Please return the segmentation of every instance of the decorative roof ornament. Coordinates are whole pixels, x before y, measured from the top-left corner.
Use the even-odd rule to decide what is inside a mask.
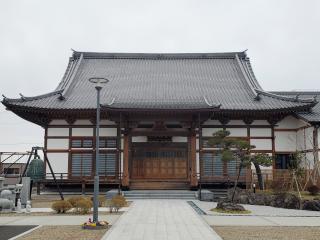
[[[21,93],[19,93],[20,96],[23,101],[27,100],[26,99],[26,97]]]
[[[59,92],[58,95],[59,95],[58,99],[61,100],[65,100],[65,98],[62,94],[62,92]]]
[[[115,98],[116,97],[112,98],[111,102],[106,104],[106,105],[110,106],[115,102]]]

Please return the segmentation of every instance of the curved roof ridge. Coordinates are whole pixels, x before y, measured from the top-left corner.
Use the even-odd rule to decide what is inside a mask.
[[[64,98],[66,94],[70,88],[73,83],[73,81],[78,71],[79,67],[80,66],[83,59],[83,54],[80,55],[80,56],[73,65],[71,71],[70,69],[70,74],[68,74],[68,78],[63,86],[63,89],[61,94]]]
[[[259,94],[255,91],[255,87],[246,70],[242,63],[242,62],[239,57],[237,53],[235,57],[235,58],[238,65],[243,76],[253,95],[254,99],[257,99],[258,95]]]
[[[233,59],[237,55],[242,58],[246,58],[246,51],[236,52],[224,52],[202,53],[131,53],[109,52],[83,52],[73,51],[73,58],[78,59],[82,54],[84,58],[95,58],[102,59],[100,58],[119,59],[174,59],[196,59],[219,58],[229,58]]]
[[[13,102],[23,102],[36,100],[41,99],[52,96],[59,94],[61,94],[63,90],[57,90],[44,94],[38,95],[30,97],[26,97],[21,94],[19,95],[22,97],[18,98],[10,98],[3,96],[3,100],[1,101],[6,102],[8,101]]]
[[[286,96],[278,95],[274,93],[264,91],[259,89],[255,89],[258,93],[263,95],[278,99],[286,101],[294,102],[309,103],[315,103],[316,105],[317,101],[313,98],[303,98],[303,99],[295,97],[290,97]]]

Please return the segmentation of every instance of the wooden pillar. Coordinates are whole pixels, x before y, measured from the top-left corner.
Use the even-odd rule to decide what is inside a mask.
[[[272,180],[275,180],[275,176],[276,170],[275,172],[276,166],[276,161],[275,157],[276,159],[275,152],[275,131],[274,127],[276,126],[272,125],[271,131],[272,141]]]
[[[198,183],[196,171],[196,134],[193,130],[190,137],[190,157],[191,167],[190,165],[191,171],[190,182],[191,188],[196,188],[198,185]]]
[[[126,132],[126,134],[124,134],[124,138],[123,155],[123,169],[122,186],[125,188],[129,188],[129,136]]]
[[[319,147],[318,136],[318,132],[319,126],[315,125],[313,131],[313,150],[314,160],[314,164],[317,164],[319,160],[319,150],[318,152]]]

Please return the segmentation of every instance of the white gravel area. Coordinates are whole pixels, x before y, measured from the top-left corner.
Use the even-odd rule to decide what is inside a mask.
[[[320,212],[315,211],[299,210],[291,209],[277,208],[268,206],[252,205],[242,204],[246,209],[251,211],[251,214],[246,214],[246,216],[256,216],[277,217],[320,217]],[[215,212],[209,210],[216,207],[217,203],[215,202],[207,202],[196,200],[192,201],[200,208],[209,215],[221,216],[226,215],[232,215],[230,214],[219,213]]]

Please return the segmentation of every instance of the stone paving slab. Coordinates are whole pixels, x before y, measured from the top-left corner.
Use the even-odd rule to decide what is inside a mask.
[[[27,231],[36,227],[36,225],[27,225],[21,226],[7,225],[5,226],[0,226],[0,239],[3,240],[7,240],[16,236]]]
[[[153,239],[166,240],[201,240],[222,240],[207,223],[183,200],[135,200],[129,210],[129,211],[122,215],[120,218],[112,227],[103,238],[107,240],[149,240]]]

